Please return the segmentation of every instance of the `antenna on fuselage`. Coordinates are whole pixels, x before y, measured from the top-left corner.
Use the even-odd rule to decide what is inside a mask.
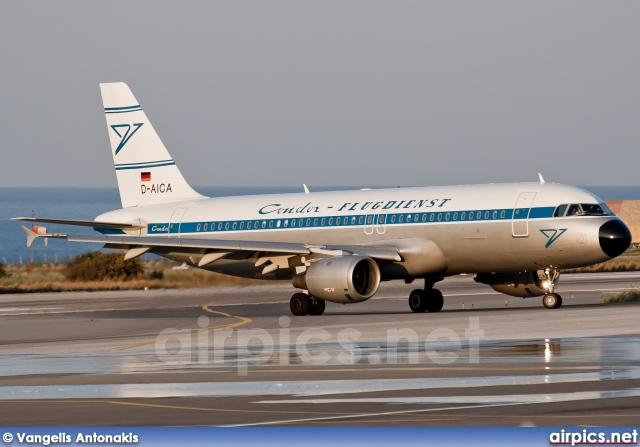
[[[307,196],[309,193],[309,189],[307,188],[306,184],[303,184],[304,191]]]
[[[545,181],[541,173],[537,174],[539,175],[539,178],[540,184],[544,184],[545,182]]]

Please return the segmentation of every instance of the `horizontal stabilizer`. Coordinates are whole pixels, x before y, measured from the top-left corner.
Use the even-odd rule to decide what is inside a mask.
[[[35,222],[50,223],[98,228],[121,229],[140,229],[146,227],[146,224],[138,223],[129,223],[107,222],[101,222],[85,220],[72,220],[64,219],[42,218],[20,217],[16,217],[9,220]]]
[[[43,234],[37,233],[30,229],[24,226],[22,226],[22,228],[25,232],[27,236],[27,247],[31,247],[31,246],[36,239],[40,237],[49,238],[66,238],[66,235],[60,234]]]

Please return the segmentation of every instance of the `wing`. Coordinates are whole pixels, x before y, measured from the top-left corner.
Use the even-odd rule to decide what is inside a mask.
[[[36,222],[60,224],[98,228],[119,229],[140,229],[146,227],[146,224],[139,222],[126,223],[110,222],[103,222],[84,220],[72,220],[62,219],[44,218],[16,217],[9,220]]]
[[[198,260],[197,266],[202,267],[226,256],[242,253],[248,258],[254,257],[256,266],[267,264],[262,272],[265,274],[288,265],[287,258],[299,255],[313,255],[320,257],[343,256],[357,254],[367,256],[380,261],[401,261],[402,259],[396,248],[389,246],[359,245],[319,245],[298,243],[207,239],[162,237],[163,236],[118,236],[50,234],[38,234],[23,226],[27,236],[27,245],[30,246],[36,238],[41,237],[66,239],[70,242],[99,243],[104,244],[105,248],[126,250],[125,259],[130,259],[146,253],[163,252],[169,251],[188,255]]]

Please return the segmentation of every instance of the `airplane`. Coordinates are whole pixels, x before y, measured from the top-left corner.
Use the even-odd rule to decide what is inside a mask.
[[[295,316],[324,314],[326,301],[345,304],[362,302],[374,296],[382,280],[424,280],[424,287],[412,291],[408,300],[412,312],[440,312],[444,303],[443,294],[433,286],[448,275],[471,274],[475,280],[507,295],[526,298],[541,296],[544,307],[554,309],[562,306],[562,297],[555,292],[561,269],[581,267],[609,260],[623,253],[631,243],[630,229],[596,196],[581,188],[545,182],[540,174],[539,182],[525,183],[400,188],[310,193],[306,185],[301,193],[212,198],[202,196],[189,186],[126,83],[119,82],[100,85],[122,208],[97,216],[94,221],[19,217],[14,220],[94,227],[98,235],[49,234],[44,227],[24,228],[29,247],[37,237],[60,238],[72,242],[102,243],[105,249],[125,250],[125,260],[150,253],[211,271],[246,278],[289,280],[298,291],[290,300],[290,311]]]

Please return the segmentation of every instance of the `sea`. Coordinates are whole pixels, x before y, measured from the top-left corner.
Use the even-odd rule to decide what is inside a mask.
[[[30,223],[8,220],[13,217],[31,217],[33,212],[37,217],[92,220],[98,215],[121,207],[118,188],[0,188],[0,262],[13,264],[28,263],[31,255],[30,249],[26,246],[26,236],[20,226],[24,225],[29,227]],[[70,243],[64,240],[49,239],[45,247],[44,239],[38,239],[33,245],[33,260],[37,263],[64,262],[86,251],[101,249],[101,244],[90,244]],[[201,187],[196,189],[205,196],[213,197],[302,192],[302,187]],[[604,200],[640,200],[640,186],[582,186]],[[64,232],[74,234],[97,234],[90,228],[43,224],[51,232]],[[323,187],[312,189],[317,191],[360,189],[358,187]],[[153,254],[144,256],[153,259]]]

